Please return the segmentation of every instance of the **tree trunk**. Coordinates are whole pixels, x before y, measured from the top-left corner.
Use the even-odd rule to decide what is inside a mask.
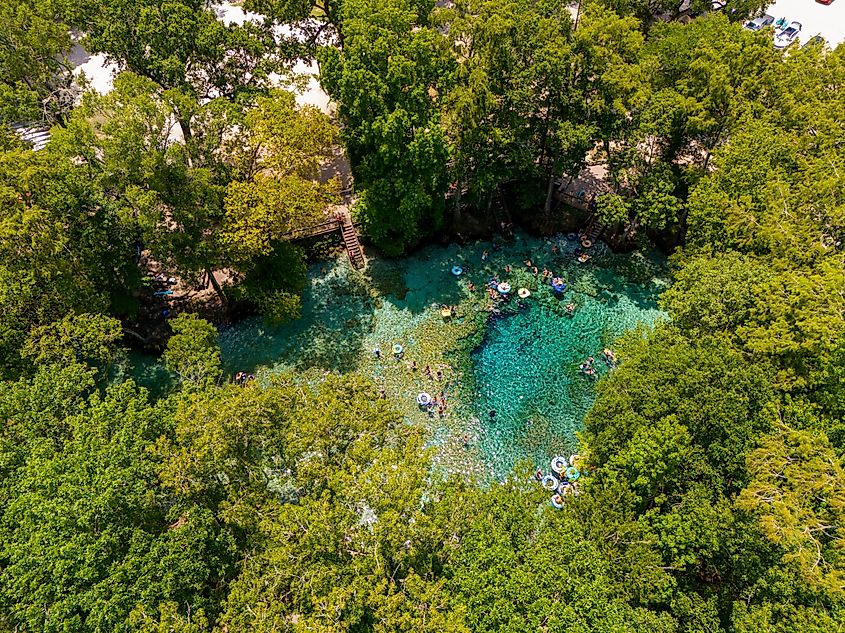
[[[456,227],[457,227],[461,220],[461,205],[462,183],[458,181],[455,196],[455,207],[454,212],[453,221]]]
[[[189,168],[193,169],[193,163],[191,155],[191,150],[188,144],[192,137],[192,132],[189,119],[186,119],[177,112],[176,113],[177,120],[183,135],[183,138],[188,151],[186,151],[187,160]]]
[[[134,337],[139,340],[142,344],[147,345],[149,342],[149,340],[133,330],[126,327],[123,327],[122,329],[124,333]]]
[[[206,273],[211,284],[224,306],[228,305],[228,300],[222,288],[216,278],[213,271],[210,268],[206,268]]]
[[[547,190],[547,194],[544,209],[544,213],[548,216],[551,212],[551,208],[553,197],[554,185],[555,181],[554,174],[550,174],[548,186]]]

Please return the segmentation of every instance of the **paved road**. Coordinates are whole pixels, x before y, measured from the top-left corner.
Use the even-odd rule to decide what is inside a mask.
[[[777,20],[781,17],[786,17],[789,22],[795,20],[802,23],[802,30],[799,38],[801,42],[805,42],[816,34],[821,34],[833,48],[845,39],[845,0],[833,0],[833,4],[826,6],[818,3],[813,0],[777,0],[774,4],[770,5],[766,12]]]

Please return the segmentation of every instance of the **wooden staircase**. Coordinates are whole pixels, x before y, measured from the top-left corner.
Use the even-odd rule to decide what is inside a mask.
[[[594,215],[589,217],[587,227],[583,234],[583,239],[589,239],[594,245],[605,228],[601,221]]]
[[[349,259],[354,268],[359,269],[365,265],[365,259],[358,235],[349,216],[345,214],[339,223]]]
[[[490,208],[494,217],[496,225],[496,229],[506,237],[510,238],[512,236],[511,225],[512,224],[511,217],[504,203],[500,188],[497,187],[491,199]]]

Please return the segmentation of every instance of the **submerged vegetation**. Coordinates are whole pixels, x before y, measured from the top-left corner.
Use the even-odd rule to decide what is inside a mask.
[[[560,3],[513,0],[459,0],[447,8],[396,0],[292,3],[246,0],[268,20],[227,26],[213,14],[218,2],[195,0],[0,0],[0,150],[0,631],[346,631],[483,632],[488,631],[825,632],[845,627],[845,148],[845,46],[772,49],[769,32],[751,33],[737,23],[761,7],[743,0],[683,24],[654,17],[673,3],[597,0],[578,6],[577,23]],[[397,255],[486,214],[491,197],[504,190],[520,213],[567,219],[552,197],[556,179],[601,164],[608,189],[595,208],[611,235],[671,245],[671,286],[659,298],[666,320],[630,331],[612,345],[620,364],[600,379],[579,440],[584,471],[580,494],[556,512],[526,462],[485,483],[438,467],[429,432],[380,395],[366,362],[341,376],[307,367],[233,384],[226,373],[215,324],[163,299],[174,289],[209,289],[207,318],[225,321],[251,309],[276,322],[297,318],[307,277],[304,252],[289,238],[340,201],[340,183],[320,173],[339,139],[350,162],[358,202],[352,209],[370,240],[386,254]],[[103,53],[121,69],[111,93],[78,95],[66,58],[76,33],[90,51]],[[321,83],[337,104],[336,122],[273,86],[304,56],[320,60]],[[128,344],[158,342],[173,384],[153,396],[123,372]],[[27,120],[54,124],[50,145],[36,153],[10,129]],[[440,348],[480,336],[468,319]],[[372,303],[401,287],[389,278],[381,292],[358,287]],[[337,348],[322,356],[327,365],[349,356]],[[352,317],[325,328],[358,328]],[[275,25],[301,24],[297,38]]]

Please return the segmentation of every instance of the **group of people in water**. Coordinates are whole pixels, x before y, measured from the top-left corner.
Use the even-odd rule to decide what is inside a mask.
[[[591,356],[580,364],[579,368],[584,375],[593,376],[596,374],[595,361],[594,357]],[[602,353],[605,362],[610,368],[614,368],[618,362],[615,354],[610,348],[605,348]]]
[[[447,406],[447,399],[444,391],[440,391],[439,395],[432,396],[431,401],[422,407],[427,411],[429,418],[433,418],[436,410],[437,414],[441,419],[446,416]]]
[[[255,380],[255,376],[246,372],[242,371],[238,371],[234,377],[234,383],[240,386],[244,386],[248,383]]]

